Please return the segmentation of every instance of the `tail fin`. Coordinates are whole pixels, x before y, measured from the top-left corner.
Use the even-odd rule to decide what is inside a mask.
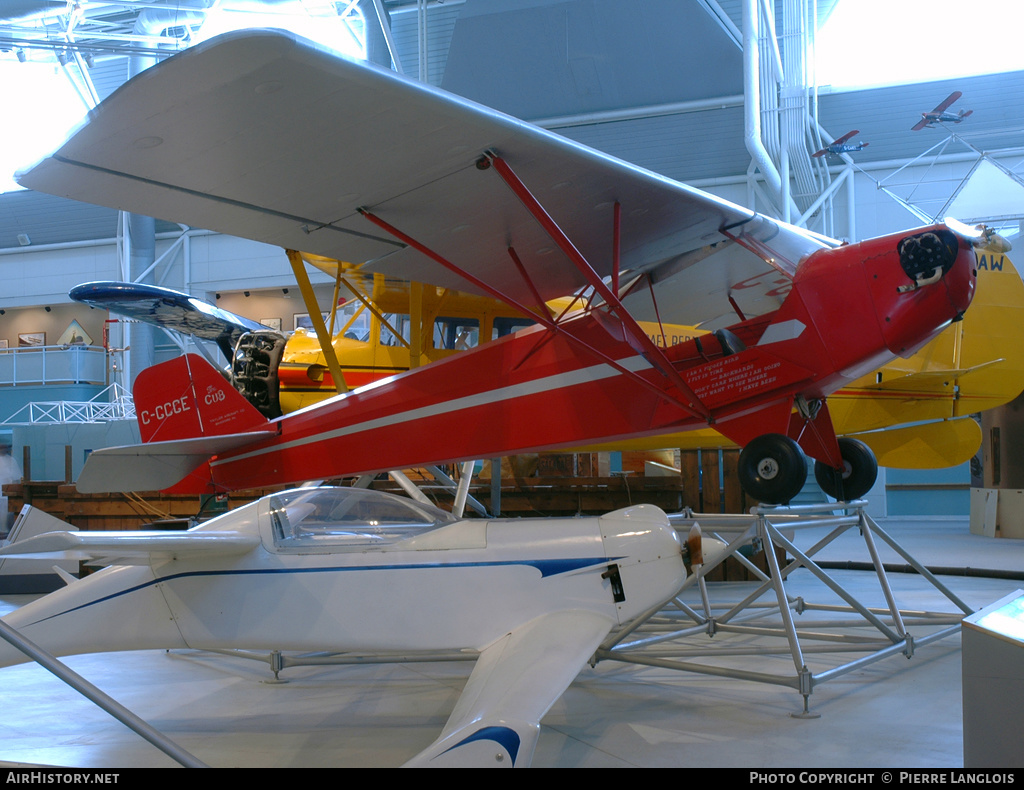
[[[143,370],[137,377],[133,393],[142,442],[166,441],[241,433],[259,428],[268,422],[264,416],[230,385],[222,375],[200,356],[189,354]]]
[[[78,491],[85,493],[119,492],[174,489],[180,493],[195,493],[211,490],[212,482],[207,463],[211,456],[261,441],[274,434],[277,430],[205,360],[195,355],[187,355],[147,369],[137,377],[134,393],[137,419],[144,445],[102,448],[90,454],[77,481]]]

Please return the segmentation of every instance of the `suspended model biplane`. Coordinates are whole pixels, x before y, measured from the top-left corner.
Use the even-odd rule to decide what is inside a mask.
[[[143,446],[95,451],[77,483],[81,490],[224,490],[548,449],[711,426],[742,447],[740,482],[755,499],[787,502],[805,481],[805,451],[834,474],[837,492],[858,497],[874,479],[875,459],[859,442],[838,442],[825,400],[830,393],[897,356],[910,356],[969,308],[983,231],[946,223],[847,246],[773,220],[381,68],[347,60],[282,32],[252,31],[224,36],[173,57],[121,86],[62,148],[20,177],[26,187],[363,264],[364,269],[494,296],[537,322],[536,327],[269,421],[199,357],[183,357],[153,369],[135,385]],[[665,348],[650,340],[638,321],[698,325],[710,334]],[[585,309],[551,317],[545,302],[576,293]]]
[[[972,114],[973,110],[962,110],[958,113],[951,113],[945,111],[963,95],[960,91],[954,91],[944,100],[931,111],[921,113],[922,119],[911,129],[915,131],[933,127],[937,123],[959,123]]]

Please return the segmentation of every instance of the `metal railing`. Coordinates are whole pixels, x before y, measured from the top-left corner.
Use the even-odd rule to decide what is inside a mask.
[[[123,388],[113,383],[88,401],[81,402],[69,401],[33,402],[26,405],[0,423],[6,425],[40,424],[91,423],[131,419],[135,417],[134,403],[131,397]]]
[[[76,345],[63,346],[36,346],[13,349],[0,349],[0,387],[48,384],[96,384],[105,385],[107,381],[107,354],[103,347]]]

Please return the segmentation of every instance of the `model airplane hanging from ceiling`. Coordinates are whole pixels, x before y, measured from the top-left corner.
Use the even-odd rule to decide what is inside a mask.
[[[713,561],[725,548],[721,542],[691,534],[684,549],[662,510],[642,504],[600,517],[564,519],[460,520],[434,507],[384,493],[352,488],[297,489],[266,497],[185,532],[51,532],[0,549],[0,557],[90,559],[111,565],[6,615],[4,622],[53,655],[173,648],[320,651],[399,656],[411,653],[475,650],[480,656],[439,739],[409,762],[409,766],[520,767],[529,766],[544,714],[566,689],[611,631],[673,598],[687,577],[686,565]],[[0,667],[29,660],[11,645],[0,641]]]
[[[827,154],[833,156],[839,156],[844,153],[857,152],[869,145],[868,141],[855,144],[848,143],[848,141],[858,134],[860,130],[853,130],[838,138],[828,145],[812,154],[812,157],[820,157]]]
[[[960,91],[954,91],[944,100],[931,111],[921,113],[922,119],[910,129],[915,131],[933,127],[937,123],[959,123],[972,114],[973,110],[962,110],[958,113],[950,113],[945,111],[963,95]]]
[[[280,31],[250,31],[224,36],[175,56],[119,88],[60,150],[20,177],[26,187],[340,259],[366,262],[364,269],[494,296],[539,322],[537,327],[271,421],[259,414],[202,359],[184,357],[159,367],[136,385],[136,403],[146,445],[95,451],[78,481],[80,490],[224,490],[556,448],[710,426],[744,448],[740,476],[745,491],[763,502],[786,502],[802,487],[806,473],[804,450],[834,474],[832,490],[850,499],[864,493],[874,480],[875,460],[863,444],[837,440],[824,399],[842,385],[898,356],[909,356],[967,310],[973,294],[979,230],[940,224],[847,246],[782,223],[576,144],[500,113],[368,64],[347,60]],[[664,348],[652,343],[638,321],[699,325],[713,334]],[[587,310],[552,318],[543,306],[552,297],[584,293]]]

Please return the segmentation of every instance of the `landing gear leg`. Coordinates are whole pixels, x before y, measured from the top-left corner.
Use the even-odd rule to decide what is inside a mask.
[[[738,469],[740,483],[745,492],[762,503],[773,504],[786,504],[800,492],[807,478],[807,463],[803,452],[795,441],[783,434],[765,434],[749,442],[740,454]]]

